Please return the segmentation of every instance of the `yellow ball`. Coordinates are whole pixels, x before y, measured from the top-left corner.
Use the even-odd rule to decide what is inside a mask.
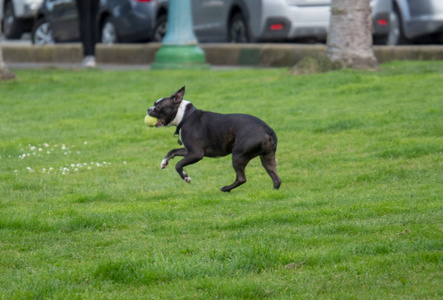
[[[144,122],[147,126],[152,127],[153,127],[157,124],[158,120],[157,118],[153,117],[149,116],[151,115],[146,115],[144,119]]]

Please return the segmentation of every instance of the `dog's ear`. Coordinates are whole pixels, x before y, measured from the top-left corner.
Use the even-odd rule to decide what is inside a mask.
[[[172,100],[173,98],[174,103],[180,103],[183,99],[185,91],[185,86],[184,86],[171,96]]]

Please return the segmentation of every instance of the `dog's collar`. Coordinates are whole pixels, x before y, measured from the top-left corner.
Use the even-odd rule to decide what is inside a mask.
[[[187,110],[184,115],[181,121],[176,128],[174,135],[178,137],[180,130],[189,117],[197,110],[196,107],[191,104],[192,105],[188,105]],[[178,143],[181,145],[183,145],[179,137],[178,139]],[[189,106],[189,110],[188,108]]]

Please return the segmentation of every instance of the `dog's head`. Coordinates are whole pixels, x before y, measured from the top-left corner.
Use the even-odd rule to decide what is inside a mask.
[[[161,98],[156,101],[152,107],[148,108],[147,114],[158,119],[156,127],[176,125],[180,122],[182,117],[179,113],[180,107],[183,107],[184,102],[189,103],[189,102],[183,99],[185,91],[185,86],[184,86],[175,93],[169,97]]]

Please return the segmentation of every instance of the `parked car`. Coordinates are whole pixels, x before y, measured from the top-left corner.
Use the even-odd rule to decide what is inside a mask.
[[[199,41],[204,42],[269,42],[293,40],[300,38],[316,38],[322,40],[326,38],[329,22],[329,10],[330,0],[191,0],[192,7],[194,30]]]
[[[162,1],[132,0],[100,0],[99,11],[96,20],[96,29],[100,43],[111,44],[119,42],[132,42],[147,41],[153,39],[153,31],[156,24],[155,14],[157,9]],[[45,0],[38,12],[34,25],[31,38],[34,44],[48,44],[56,42],[80,41],[79,22],[78,13],[75,0]]]
[[[325,39],[329,22],[329,8],[330,0],[191,0],[194,30],[200,42],[245,42],[282,41],[308,37]],[[100,0],[100,11],[97,17],[97,29],[102,43],[127,42],[147,40],[161,41],[166,32],[167,24],[167,0],[156,1],[148,0]],[[33,43],[38,44],[79,40],[78,19],[74,0],[45,0],[36,20],[32,36]]]
[[[8,39],[17,39],[21,38],[22,34],[31,30],[33,23],[34,18],[37,12],[43,1],[44,0],[0,0],[0,15],[1,25],[4,36]]]
[[[374,39],[377,43],[391,45],[407,44],[410,41],[414,41],[421,38],[433,35],[439,35],[443,37],[443,0],[395,0],[391,1],[381,0],[371,0],[371,4],[373,9],[374,25]]]

